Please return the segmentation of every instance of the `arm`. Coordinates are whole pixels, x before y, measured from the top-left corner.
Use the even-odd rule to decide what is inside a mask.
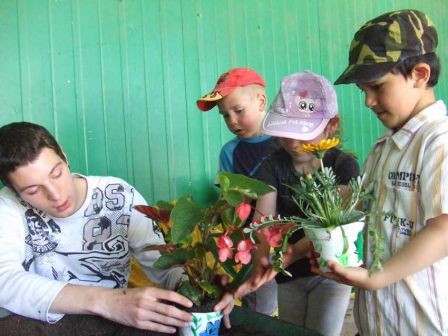
[[[387,286],[392,283],[398,281],[431,265],[448,255],[448,214],[443,214],[427,221],[427,225],[404,247],[383,264],[383,270],[374,272],[369,276],[367,270],[362,268],[350,268],[346,269],[333,261],[328,261],[328,266],[333,272],[325,273],[320,271],[315,262],[311,261],[313,265],[312,270],[330,279],[343,283],[372,290],[380,289]]]
[[[53,280],[25,270],[27,260],[27,247],[25,243],[25,224],[21,212],[20,206],[15,200],[15,196],[5,188],[1,191],[2,195],[0,198],[0,306],[16,314],[53,323],[60,319],[62,316],[54,316],[48,314],[48,309],[54,298],[65,285],[65,283]]]
[[[72,285],[62,280],[55,280],[51,277],[38,274],[39,264],[30,262],[27,257],[30,253],[26,239],[25,220],[22,215],[23,210],[10,194],[9,197],[0,197],[0,306],[20,315],[53,323],[58,321],[65,313],[74,313],[97,314],[121,323],[155,330],[174,331],[173,326],[183,325],[190,319],[190,315],[175,308],[171,308],[161,300],[175,302],[185,306],[191,306],[189,300],[175,293],[154,288],[148,289],[136,289],[130,290],[129,295],[124,295],[124,289],[112,289],[108,288]],[[138,317],[142,317],[147,321],[143,323],[136,321],[135,313]]]
[[[67,284],[59,293],[54,300],[50,307],[50,312],[68,314],[91,314],[98,315],[118,323],[142,329],[151,330],[160,332],[173,333],[177,330],[174,327],[186,326],[191,319],[191,315],[172,305],[174,302],[188,308],[192,305],[190,301],[184,297],[174,292],[153,287],[126,289],[127,288],[116,289],[88,286],[82,286]]]

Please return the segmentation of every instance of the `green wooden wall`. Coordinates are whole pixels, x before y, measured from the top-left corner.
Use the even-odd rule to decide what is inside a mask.
[[[368,19],[394,9],[415,8],[425,11],[431,16],[439,32],[442,65],[448,60],[448,29],[444,22],[448,14],[448,1],[442,0],[141,0],[0,0],[0,125],[14,121],[25,120],[43,124],[55,134],[64,147],[73,170],[86,174],[119,176],[134,184],[150,202],[189,193],[201,200],[207,200],[214,192],[212,185],[216,173],[219,149],[232,136],[216,111],[201,113],[194,104],[197,98],[212,88],[219,74],[234,66],[249,66],[260,72],[266,78],[269,102],[273,99],[282,77],[291,73],[308,69],[322,74],[333,81],[346,66],[348,47],[355,30]],[[382,129],[374,116],[363,105],[363,97],[354,86],[337,87],[343,124],[345,147],[357,153],[362,161],[372,143]],[[437,91],[439,98],[447,97],[448,73],[443,71]]]

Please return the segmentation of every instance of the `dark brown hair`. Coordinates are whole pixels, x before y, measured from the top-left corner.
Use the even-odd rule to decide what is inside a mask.
[[[53,149],[58,156],[66,163],[66,158],[60,146],[55,139],[47,129],[39,125],[27,122],[14,122],[6,125],[0,128],[0,179],[3,184],[10,187],[11,186],[8,175],[16,170],[18,167],[26,165],[35,161],[41,152],[43,148],[48,148]]]

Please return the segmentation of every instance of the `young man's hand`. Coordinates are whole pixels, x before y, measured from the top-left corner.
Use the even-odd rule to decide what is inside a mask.
[[[66,285],[57,296],[49,311],[56,313],[75,314],[95,314],[124,325],[130,326],[141,329],[167,333],[176,333],[176,327],[187,326],[192,319],[192,315],[178,307],[183,307],[187,308],[192,306],[192,302],[185,297],[173,291],[166,290],[155,287],[129,288],[114,289],[97,287],[86,286]]]

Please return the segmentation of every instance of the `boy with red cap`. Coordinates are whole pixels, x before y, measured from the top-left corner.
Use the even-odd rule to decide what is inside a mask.
[[[221,149],[219,165],[219,171],[227,171],[253,177],[262,160],[270,154],[276,146],[272,137],[261,133],[261,124],[265,116],[267,102],[264,79],[254,70],[240,67],[231,69],[219,77],[213,90],[201,98],[197,100],[197,106],[202,111],[208,111],[217,106],[228,128],[236,137],[225,144]],[[277,308],[277,287],[274,279],[261,287],[257,291],[243,298],[243,305],[263,314],[272,315]]]
[[[271,151],[274,141],[270,136],[262,134],[260,127],[264,117],[267,102],[264,79],[254,70],[247,68],[233,68],[219,77],[213,90],[197,101],[198,108],[202,111],[208,111],[217,105],[228,129],[237,136],[223,146],[220,154],[219,171],[226,171],[243,174],[247,176],[253,176],[259,164]]]

